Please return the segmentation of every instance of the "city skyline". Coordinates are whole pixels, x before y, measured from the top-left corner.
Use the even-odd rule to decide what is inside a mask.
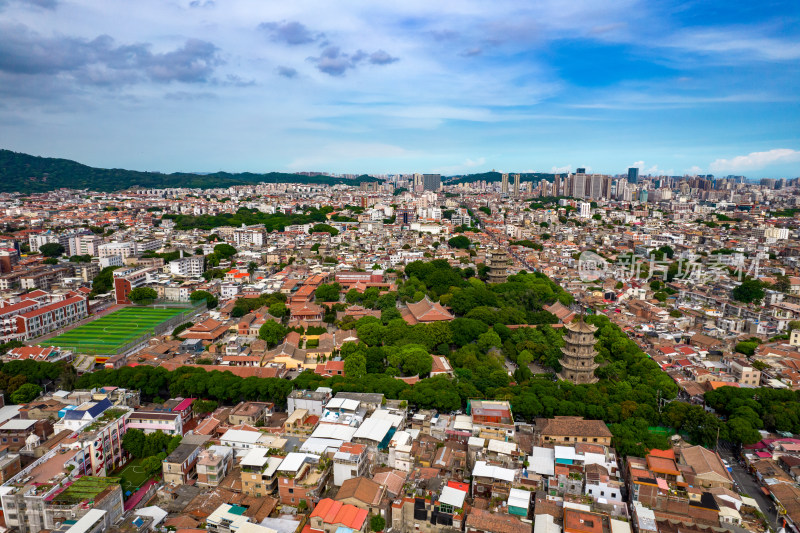
[[[5,148],[37,155],[73,159],[92,166],[165,171],[325,171],[345,173],[412,173],[470,174],[496,169],[506,172],[569,172],[585,166],[588,172],[620,174],[635,166],[641,175],[711,174],[793,178],[800,174],[800,112],[795,95],[799,87],[798,4],[785,2],[754,6],[716,2],[655,4],[630,0],[600,7],[588,2],[546,3],[523,7],[512,2],[487,5],[474,2],[445,7],[412,2],[397,6],[352,5],[347,8],[309,3],[271,4],[243,0],[224,4],[207,0],[136,3],[136,10],[122,2],[89,3],[66,0],[10,1],[0,2],[0,130]]]

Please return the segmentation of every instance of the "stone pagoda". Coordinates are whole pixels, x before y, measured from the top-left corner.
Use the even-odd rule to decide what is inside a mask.
[[[498,249],[487,252],[486,264],[489,268],[488,277],[488,283],[505,283],[507,280],[509,268],[511,264],[508,254],[504,251]]]
[[[565,325],[567,332],[564,338],[566,343],[562,350],[562,357],[560,361],[562,368],[558,378],[577,384],[586,384],[598,382],[595,372],[599,365],[594,360],[597,353],[594,347],[596,340],[594,334],[598,328],[585,322],[581,318],[577,321]]]

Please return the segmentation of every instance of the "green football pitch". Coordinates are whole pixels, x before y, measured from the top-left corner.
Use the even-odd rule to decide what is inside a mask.
[[[113,355],[129,343],[143,336],[155,334],[154,328],[160,324],[186,311],[188,308],[172,307],[163,308],[153,307],[126,307],[43,342],[43,346],[57,346],[70,349],[76,352],[94,355],[103,354]]]

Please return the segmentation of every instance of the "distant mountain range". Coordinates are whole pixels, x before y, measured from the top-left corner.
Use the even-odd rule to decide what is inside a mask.
[[[217,172],[208,174],[143,172],[120,169],[106,169],[90,167],[67,159],[41,157],[0,149],[0,192],[12,192],[29,193],[44,192],[61,188],[86,189],[102,192],[112,192],[138,186],[144,188],[167,188],[182,187],[207,189],[261,183],[288,183],[333,185],[340,184],[356,184],[367,181],[382,181],[377,178],[365,175],[352,179],[324,176],[312,176],[275,172],[262,174]]]

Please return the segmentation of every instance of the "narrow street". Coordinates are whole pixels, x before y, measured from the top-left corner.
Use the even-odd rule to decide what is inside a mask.
[[[744,467],[740,466],[738,458],[734,456],[731,450],[720,445],[719,450],[720,456],[727,461],[732,468],[731,474],[739,488],[739,492],[756,500],[756,501],[767,518],[770,526],[774,531],[778,531],[777,522],[778,515],[772,500],[762,492],[761,488],[754,477]]]

